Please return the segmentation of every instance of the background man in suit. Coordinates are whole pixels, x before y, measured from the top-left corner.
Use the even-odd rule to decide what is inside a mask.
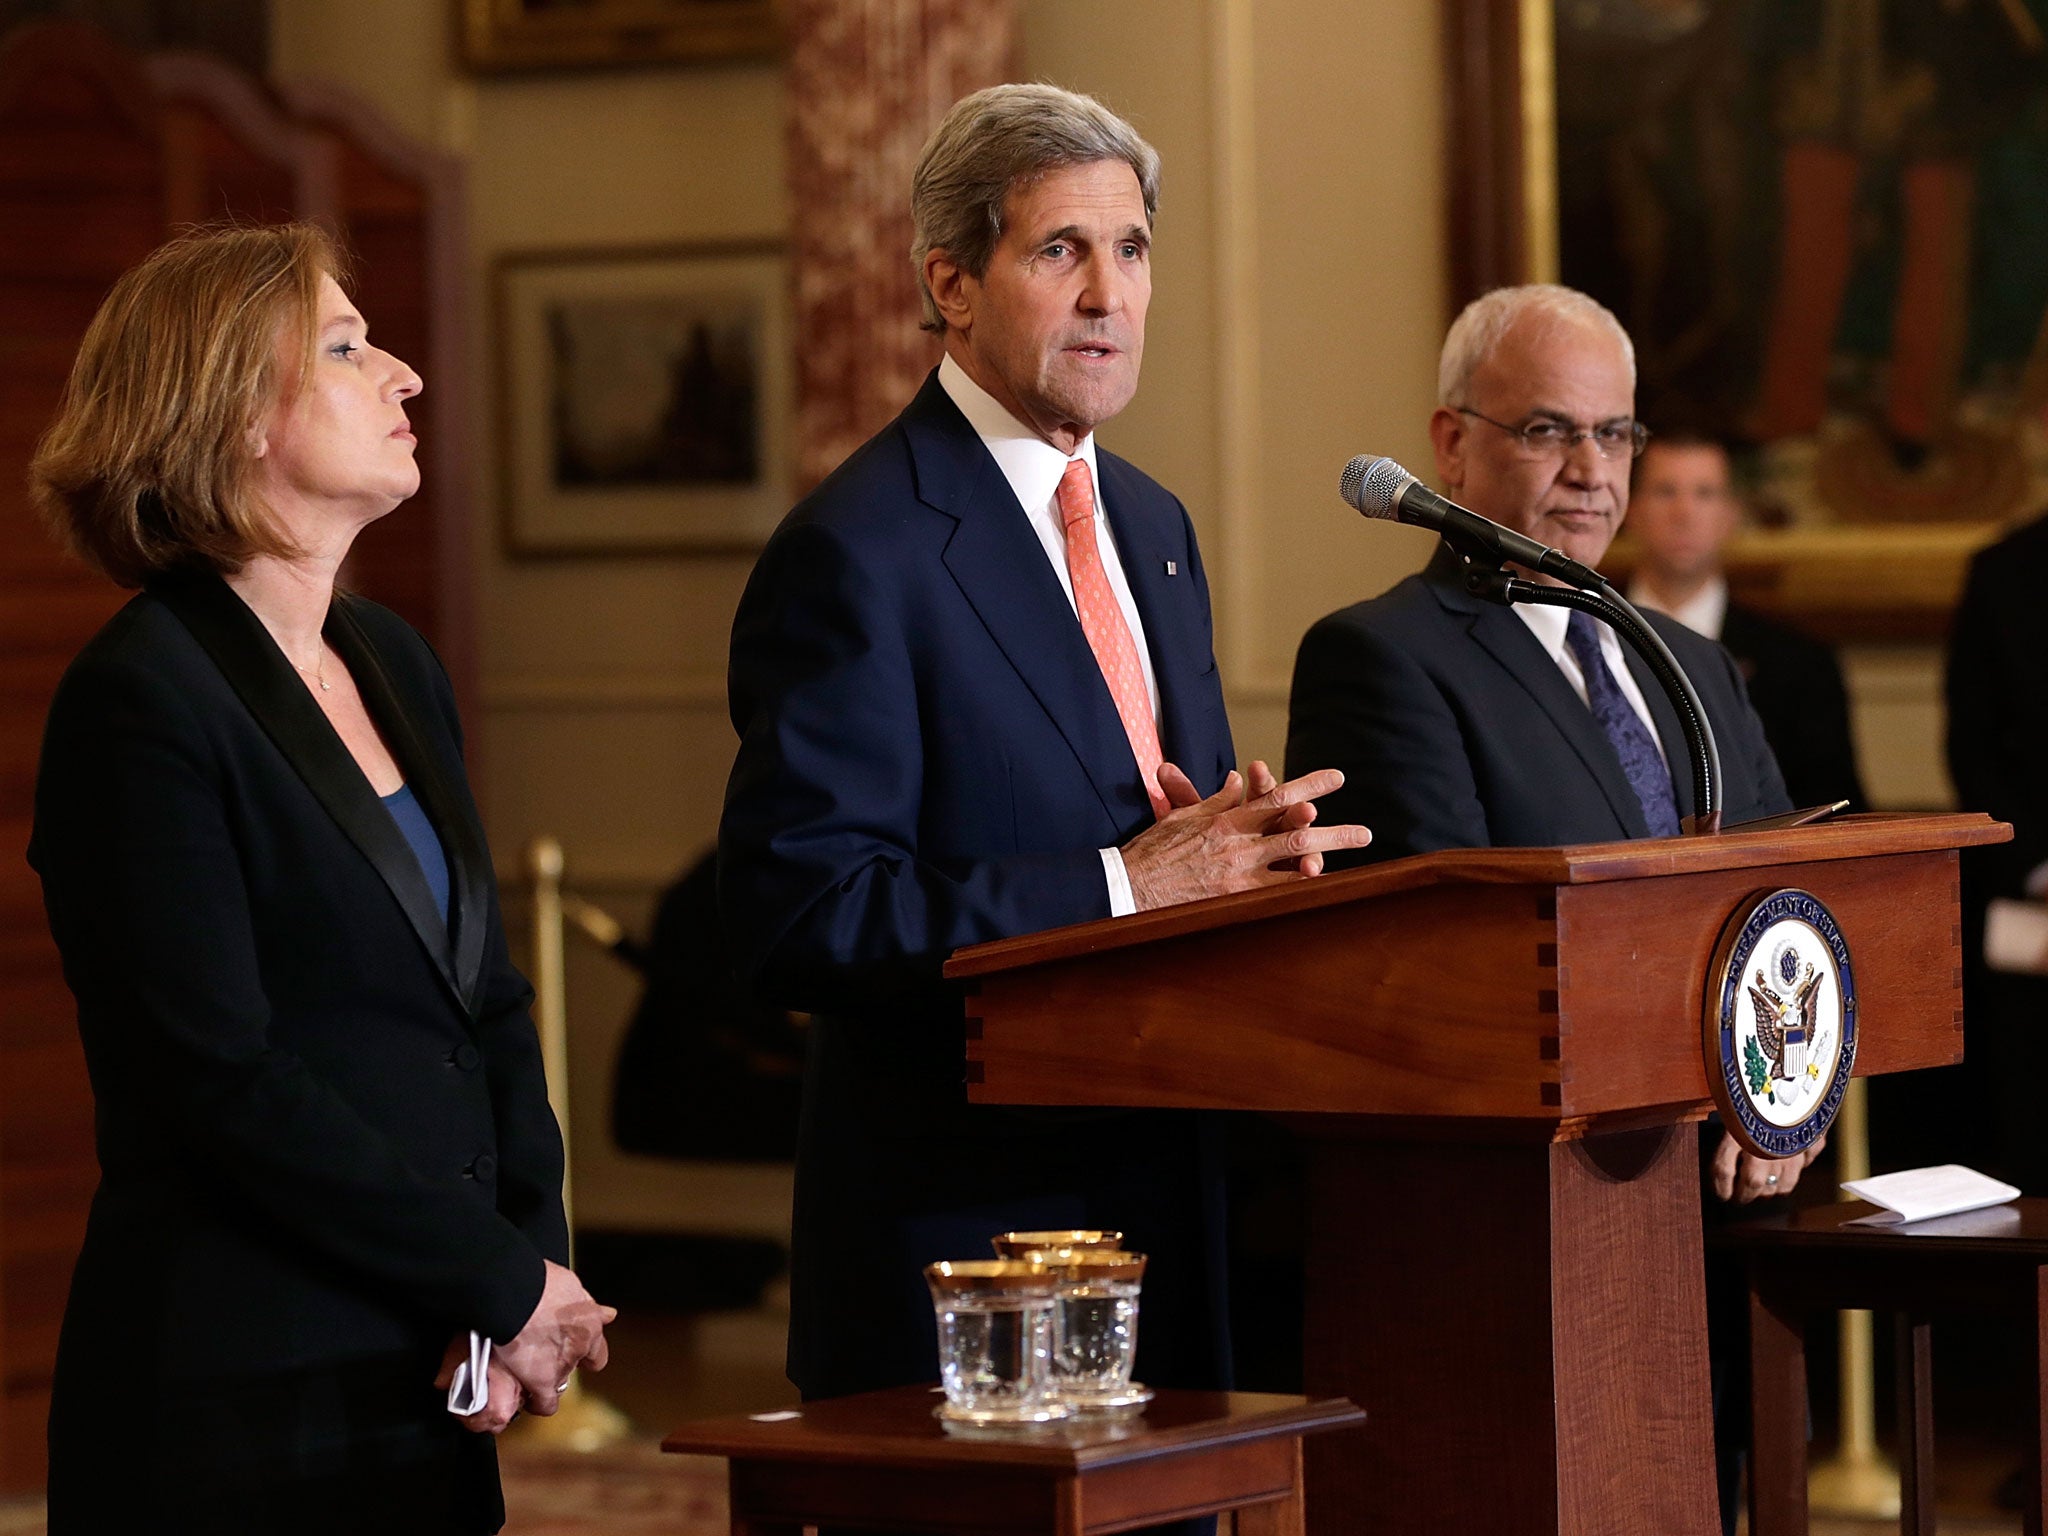
[[[1859,809],[1865,800],[1856,764],[1846,691],[1839,662],[1830,647],[1730,600],[1720,554],[1741,520],[1727,453],[1719,444],[1693,433],[1664,431],[1650,441],[1637,462],[1629,509],[1631,532],[1641,554],[1627,593],[1636,606],[1665,613],[1724,647],[1734,656],[1795,806],[1810,806],[1847,798]]]
[[[933,1259],[987,1255],[989,1236],[1006,1228],[1117,1227],[1149,1254],[1139,1373],[1151,1381],[1222,1386],[1229,1372],[1210,1150],[1192,1116],[971,1107],[964,1098],[960,997],[940,983],[940,962],[957,946],[1317,873],[1323,851],[1363,846],[1365,829],[1312,827],[1312,798],[1342,781],[1322,772],[1279,787],[1260,763],[1238,776],[1215,663],[1206,585],[1189,518],[1172,494],[1094,444],[1093,431],[1133,397],[1142,353],[1159,160],[1129,126],[1090,99],[1043,86],[1002,86],[962,100],[927,144],[914,182],[915,263],[946,358],[908,408],[792,512],[763,553],[736,615],[730,662],[731,714],[741,739],[720,831],[721,905],[744,972],[783,1003],[814,1012],[794,1217],[790,1375],[808,1398],[933,1378],[935,1327],[919,1268]]]
[[[2048,1018],[2048,977],[1991,969],[1985,964],[1982,938],[1987,904],[1995,898],[2048,900],[2048,697],[2042,681],[2048,660],[2048,609],[2040,602],[2037,573],[2048,560],[2048,516],[2029,522],[1974,556],[1951,633],[1946,671],[1947,757],[1959,804],[2013,823],[2012,842],[1968,853],[1963,860],[1967,1002],[1970,1031],[1966,1070],[1976,1095],[1989,1097],[1998,1110],[1991,1120],[1998,1144],[1982,1148],[1985,1159],[2032,1195],[2048,1190],[2048,1143],[2041,1124],[2040,1095],[2048,1060],[2041,1023]]]
[[[1463,559],[1441,544],[1427,568],[1382,595],[1319,620],[1300,645],[1292,689],[1287,761],[1335,764],[1346,783],[1323,804],[1329,817],[1368,821],[1375,833],[1370,856],[1383,858],[1450,847],[1558,845],[1675,834],[1695,806],[1681,723],[1651,673],[1606,626],[1562,607],[1493,605],[1466,592]],[[1439,481],[1458,503],[1597,568],[1628,510],[1630,465],[1647,437],[1633,418],[1635,362],[1628,335],[1604,306],[1569,288],[1533,285],[1493,291],[1465,308],[1445,338],[1431,430]],[[1784,784],[1730,655],[1672,619],[1648,615],[1699,691],[1721,748],[1725,823],[1789,809]],[[1715,1193],[1742,1202],[1790,1192],[1810,1157],[1773,1161],[1750,1157],[1726,1133],[1702,1145]],[[1717,1407],[1741,1412],[1741,1350],[1740,1290],[1722,1285],[1713,1321]],[[1717,1414],[1724,1522],[1732,1531],[1741,1440],[1736,1423]]]

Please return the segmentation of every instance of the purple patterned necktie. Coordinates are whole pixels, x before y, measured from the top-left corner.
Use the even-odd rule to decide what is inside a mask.
[[[1641,806],[1652,836],[1675,836],[1680,831],[1671,777],[1651,731],[1625,697],[1602,654],[1595,622],[1589,614],[1574,609],[1569,618],[1566,639],[1584,674],[1589,706],[1619,758],[1622,769]]]

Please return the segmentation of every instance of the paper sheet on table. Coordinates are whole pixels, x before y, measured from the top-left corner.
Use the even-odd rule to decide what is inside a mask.
[[[1852,1220],[1849,1225],[1897,1225],[1986,1208],[2019,1198],[2021,1190],[1960,1165],[1939,1165],[1842,1183],[1841,1189],[1882,1208],[1879,1212]]]
[[[1987,908],[1984,943],[1985,961],[1993,970],[2025,974],[2048,974],[2048,903],[2001,898],[1990,901]]]
[[[447,1409],[450,1414],[465,1416],[481,1411],[488,1402],[488,1369],[492,1346],[490,1338],[472,1330],[469,1337],[469,1357],[458,1363],[448,1391]]]

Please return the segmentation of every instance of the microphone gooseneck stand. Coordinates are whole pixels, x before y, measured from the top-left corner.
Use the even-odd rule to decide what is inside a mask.
[[[1487,563],[1496,557],[1446,530],[1443,537],[1468,561],[1467,587],[1474,595],[1507,607],[1519,602],[1566,607],[1584,611],[1610,625],[1646,662],[1676,709],[1689,746],[1696,813],[1683,819],[1682,830],[1686,835],[1708,835],[1720,832],[1722,775],[1718,747],[1703,704],[1681,665],[1663,640],[1635,608],[1612,585],[1596,577],[1598,587],[1548,586],[1515,576],[1509,570]]]

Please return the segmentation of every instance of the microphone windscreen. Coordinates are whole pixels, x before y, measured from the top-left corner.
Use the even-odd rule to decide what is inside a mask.
[[[1398,520],[1399,499],[1409,486],[1415,483],[1415,478],[1390,458],[1360,455],[1351,459],[1344,468],[1340,483],[1340,494],[1346,502],[1367,517],[1385,520]]]

